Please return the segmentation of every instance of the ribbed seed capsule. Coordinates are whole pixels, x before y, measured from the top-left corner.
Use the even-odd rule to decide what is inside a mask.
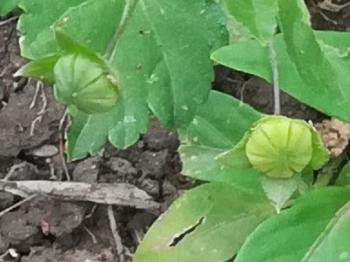
[[[78,54],[71,54],[62,57],[59,59],[54,68],[55,84],[54,89],[55,95],[58,101],[67,106],[74,105],[80,110],[90,114],[110,111],[117,102],[118,98],[118,87],[113,81],[112,76],[107,73],[103,66],[85,56]]]
[[[301,172],[304,168],[310,164],[314,153],[313,147],[314,131],[307,123],[301,120],[297,120],[279,116],[272,116],[261,119],[258,123],[251,131],[245,147],[246,156],[253,167],[266,175],[271,177],[286,178],[291,177],[295,174]],[[327,159],[327,153],[325,153],[325,159]]]

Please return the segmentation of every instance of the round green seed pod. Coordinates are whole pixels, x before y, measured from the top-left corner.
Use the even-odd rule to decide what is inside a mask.
[[[256,126],[252,129],[246,144],[245,149],[246,155],[249,161],[254,168],[268,176],[278,178],[287,178],[291,177],[295,174],[301,172],[305,167],[309,165],[313,155],[313,131],[307,123],[301,120],[290,119],[282,116],[271,116],[261,119]]]
[[[72,54],[63,56],[59,59],[54,68],[55,85],[54,90],[55,96],[58,101],[67,106],[75,105],[80,110],[89,114],[108,112],[114,107],[118,100],[119,95],[117,86],[113,78],[103,67],[103,66],[80,54]]]

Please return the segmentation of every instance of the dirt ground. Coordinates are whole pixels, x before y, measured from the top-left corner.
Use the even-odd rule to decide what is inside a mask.
[[[82,202],[64,201],[38,196],[10,211],[6,210],[23,199],[13,194],[0,191],[0,261],[41,262],[99,262],[132,261],[132,255],[147,229],[160,213],[124,206],[115,206],[113,210],[114,217],[123,248],[122,257],[116,255],[114,237],[111,232],[110,223],[107,213],[107,206]],[[19,56],[18,38],[15,19],[8,21],[13,15],[2,19],[7,23],[0,23],[0,179],[15,180],[43,180],[52,181],[65,179],[65,167],[59,154],[62,142],[60,138],[59,125],[65,110],[54,101],[50,89],[43,87],[35,81],[22,78],[16,78],[12,75],[26,62]],[[179,144],[175,133],[160,128],[156,121],[152,120],[148,132],[132,147],[123,151],[117,150],[108,144],[101,155],[66,164],[74,181],[90,183],[125,183],[134,185],[148,194],[155,201],[160,203],[163,211],[184,190],[194,185],[193,181],[181,175],[181,165],[177,151]],[[271,86],[259,79],[221,67],[217,67],[214,87],[224,92],[234,95],[264,112],[272,113],[272,95]],[[320,8],[315,0],[308,3],[313,14],[313,23],[315,28],[345,30],[350,29],[350,6],[337,12]],[[322,114],[303,105],[282,93],[282,114],[318,122],[324,118]]]

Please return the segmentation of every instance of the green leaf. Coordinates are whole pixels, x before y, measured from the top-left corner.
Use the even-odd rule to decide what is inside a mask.
[[[255,169],[250,166],[246,168],[233,168],[222,164],[216,160],[218,156],[222,154],[224,150],[217,149],[198,145],[182,145],[180,148],[180,154],[183,166],[182,173],[195,179],[206,181],[215,181],[230,184],[247,191],[261,191],[261,186],[259,178],[260,174]]]
[[[38,0],[32,0],[30,1],[22,1],[20,4],[20,8],[25,12],[21,16],[18,23],[18,28],[21,33],[20,43],[22,56],[31,59],[36,59],[45,57],[57,52],[57,45],[55,41],[55,36],[53,27],[55,23],[63,14],[67,10],[71,7],[84,3],[87,0],[59,0],[61,1],[51,0],[44,1]]]
[[[277,26],[276,16],[277,14],[277,4],[276,0],[224,0],[222,1],[229,14],[233,16],[236,20],[242,24],[249,30],[251,34],[264,43],[268,42],[272,37],[275,33]]]
[[[215,148],[223,149],[225,148],[229,149],[239,142],[246,130],[250,128],[252,124],[258,120],[262,115],[246,104],[231,96],[215,91],[211,91],[207,101],[199,107],[197,112],[193,120],[187,128],[179,131],[182,135],[182,140],[186,140],[193,144],[198,144]]]
[[[140,61],[139,55],[141,51],[140,45],[147,45],[147,40],[138,42],[137,44],[130,45],[131,40],[138,36],[138,28],[143,19],[139,17],[135,17],[135,22],[131,23],[118,43],[119,50],[116,50],[115,56],[104,62],[109,64],[109,69],[113,75],[118,76],[119,88],[121,97],[115,107],[109,112],[102,114],[94,114],[83,117],[78,115],[86,115],[82,112],[78,112],[73,118],[73,123],[70,129],[71,134],[68,135],[68,154],[71,159],[81,158],[85,156],[89,153],[94,154],[98,152],[104,144],[108,141],[118,148],[126,148],[137,141],[140,133],[144,133],[147,129],[148,121],[148,112],[146,100],[146,90],[143,88],[144,76],[137,71],[137,65]],[[57,23],[59,25],[58,38],[60,46],[67,52],[82,52],[98,59],[109,52],[109,45],[113,43],[113,35],[116,29],[116,23],[105,24],[104,30],[109,31],[100,36],[92,34],[98,34],[100,30],[92,30],[87,34],[79,34],[75,31],[79,21],[83,21],[86,14],[93,17],[97,16],[105,18],[112,15],[115,21],[120,22],[122,12],[119,10],[119,18],[115,11],[111,11],[120,9],[120,1],[114,1],[104,0],[102,1],[89,1],[82,5],[69,9]],[[92,20],[86,19],[86,26],[93,28],[95,27]],[[108,39],[108,35],[111,38],[109,42],[103,45],[99,42],[104,39]],[[124,50],[135,53],[131,56],[127,55]],[[86,120],[75,122],[76,118]],[[90,50],[94,50],[98,53],[94,55]],[[93,12],[98,12],[98,14],[93,15]]]
[[[336,181],[336,185],[345,186],[349,186],[350,184],[350,162],[348,162],[342,169],[340,172]]]
[[[308,193],[296,201],[294,206],[267,220],[258,226],[256,230],[250,235],[240,251],[235,261],[240,262],[263,262],[268,261],[275,262],[279,261],[288,262],[293,262],[297,261],[310,262],[348,261],[350,256],[350,239],[348,233],[350,229],[350,190],[342,188],[327,188]]]
[[[154,66],[147,82],[149,93],[148,100],[149,106],[154,114],[160,119],[163,124],[169,127],[178,127],[185,126],[192,120],[198,105],[205,101],[211,88],[211,82],[213,78],[212,63],[210,62],[209,55],[211,51],[224,44],[227,40],[227,34],[223,27],[225,23],[224,16],[218,5],[211,1],[200,0],[200,1],[175,0],[171,1],[167,0],[141,0],[140,3],[144,11],[148,27],[143,30],[152,32],[154,39]]]
[[[4,16],[11,12],[12,11],[16,8],[20,1],[21,0],[1,0],[0,5],[0,16]]]
[[[139,247],[134,257],[135,262],[165,261],[168,262],[199,262],[203,261],[218,262],[226,261],[234,256],[244,241],[248,234],[250,234],[259,223],[274,213],[272,208],[266,199],[263,194],[254,194],[244,192],[234,187],[219,183],[210,183],[196,188],[187,192],[183,195],[156,221],[148,232],[144,240]]]
[[[63,1],[49,1],[33,0],[22,4],[25,14],[20,18],[19,28],[22,33],[22,52],[25,57],[35,60],[55,54],[64,55],[79,52],[93,54],[105,64],[112,75],[116,76],[121,97],[120,102],[106,117],[113,120],[113,124],[103,122],[104,114],[85,116],[83,112],[76,112],[68,139],[68,150],[72,158],[80,157],[97,150],[108,139],[115,145],[124,148],[136,141],[141,133],[145,132],[148,122],[149,108],[167,127],[187,125],[193,118],[199,104],[206,100],[211,84],[213,72],[209,54],[211,50],[227,43],[227,33],[225,27],[225,18],[218,4],[211,0],[189,1],[170,1],[139,0],[137,6],[134,1],[128,1],[124,8],[124,1],[115,0]],[[48,71],[36,69],[36,72],[45,72],[45,75],[51,75]],[[92,137],[97,133],[97,141]],[[77,124],[74,119],[80,119]]]
[[[148,118],[147,116],[140,118],[140,121],[125,113],[125,103],[123,97],[114,108],[110,112],[98,114],[87,114],[83,112],[74,110],[69,110],[72,117],[73,123],[69,129],[67,147],[67,153],[70,160],[83,158],[89,154],[93,155],[100,151],[101,149],[107,141],[111,142],[115,147],[124,149],[137,141],[139,137],[140,132],[144,133],[147,129]]]
[[[213,77],[212,63],[209,58],[209,53],[214,49],[227,43],[227,33],[225,27],[225,17],[218,4],[213,1],[202,0],[198,1],[171,1],[139,0],[135,8],[130,10],[128,19],[119,24],[119,17],[124,9],[120,7],[124,1],[109,0],[93,1],[69,1],[69,3],[52,4],[45,1],[33,0],[33,4],[26,3],[27,14],[21,18],[20,29],[23,34],[23,53],[30,58],[38,58],[57,51],[57,47],[51,27],[58,27],[81,44],[105,57],[114,71],[122,78],[126,73],[123,69],[127,67],[127,71],[130,82],[137,83],[138,88],[143,92],[141,101],[147,99],[148,106],[164,125],[169,127],[187,125],[192,119],[199,104],[206,100]],[[43,19],[37,10],[46,10],[51,19]],[[134,105],[140,101],[130,100]],[[32,30],[32,26],[37,26],[38,30]],[[121,83],[122,89],[126,89],[125,85]],[[96,19],[85,19],[92,16]]]
[[[305,4],[303,0],[292,1],[278,0],[280,25],[282,32],[282,36],[285,42],[288,55],[291,60],[294,64],[299,75],[308,86],[309,89],[312,89],[320,93],[326,93],[328,90],[333,92],[334,95],[341,95],[342,91],[338,85],[337,77],[335,68],[332,66],[321,45],[318,43],[310,24],[310,17]]]
[[[212,90],[206,103],[200,106],[198,111],[194,119],[187,129],[183,130],[179,130],[183,143],[180,149],[181,157],[183,164],[183,174],[198,179],[208,181],[219,181],[239,186],[248,190],[261,190],[260,182],[258,179],[258,174],[253,168],[245,169],[230,168],[229,166],[224,166],[215,159],[228,149],[232,148],[236,144],[255,121],[259,119],[261,115],[249,106],[230,96]]]
[[[337,66],[335,75],[338,75],[337,80],[339,85],[342,89],[342,95],[338,95],[333,88],[330,89],[318,81],[314,84],[310,84],[304,81],[296,69],[287,52],[285,44],[280,34],[275,38],[274,45],[277,55],[277,61],[278,67],[280,88],[287,93],[302,102],[326,114],[342,119],[346,121],[350,121],[350,108],[346,106],[350,101],[350,93],[348,89],[350,79],[346,76],[350,71],[350,59],[338,53],[332,48],[327,48],[326,52],[330,54],[334,59],[333,64]],[[242,42],[221,48],[212,54],[212,59],[217,62],[231,68],[256,75],[272,83],[272,78],[270,56],[270,52],[268,48],[263,46],[256,40],[249,40],[251,41]],[[325,101],[334,101],[331,103],[325,103]]]
[[[314,31],[314,33],[316,37],[319,42],[322,41],[323,43],[324,44],[332,46],[341,50],[347,54],[350,46],[350,34],[349,32],[329,31]]]

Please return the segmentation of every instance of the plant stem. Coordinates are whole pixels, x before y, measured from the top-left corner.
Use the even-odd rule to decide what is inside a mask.
[[[272,71],[273,85],[274,106],[274,113],[275,115],[279,115],[281,112],[280,96],[279,81],[279,74],[278,70],[277,57],[273,41],[272,39],[269,44]]]
[[[105,53],[105,57],[110,61],[115,57],[115,54],[117,50],[117,47],[121,37],[122,36],[129,21],[137,5],[138,1],[139,0],[125,0],[126,2],[123,12],[121,20],[117,30],[116,31]]]

